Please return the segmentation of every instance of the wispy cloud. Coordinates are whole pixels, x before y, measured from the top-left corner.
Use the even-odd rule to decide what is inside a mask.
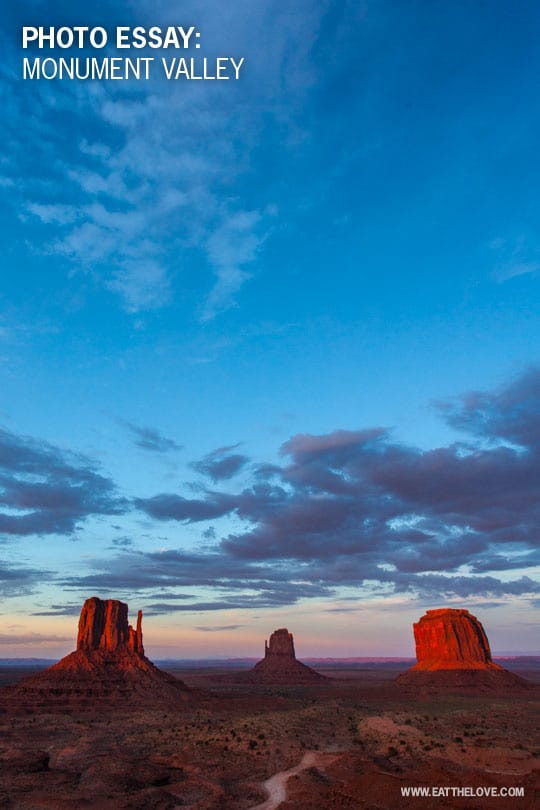
[[[215,269],[216,281],[207,298],[201,313],[202,322],[213,319],[219,312],[232,307],[236,294],[251,275],[242,268],[253,262],[266,236],[261,229],[261,214],[257,211],[237,211],[220,224],[207,239],[206,250],[210,262]]]
[[[30,594],[36,590],[42,583],[52,579],[54,575],[51,571],[40,569],[22,567],[5,562],[0,565],[0,594],[5,597],[12,597]]]
[[[9,634],[0,633],[0,645],[37,645],[46,644],[52,642],[63,642],[71,640],[71,636],[65,636],[50,634],[33,633],[13,634]]]
[[[495,259],[495,263],[493,272],[495,279],[499,282],[504,282],[519,276],[537,274],[540,269],[540,248],[524,235],[523,233],[514,238],[507,238],[499,237],[493,240],[489,245]]]
[[[265,0],[257,4],[242,2],[227,6],[189,3],[182,9],[185,16],[205,20],[204,54],[222,53],[224,47],[247,60],[242,82],[175,82],[161,81],[66,85],[59,94],[45,87],[38,97],[21,94],[15,79],[9,86],[6,104],[13,127],[24,126],[29,148],[23,150],[15,141],[8,146],[12,162],[5,179],[16,178],[21,194],[15,201],[22,216],[35,218],[43,227],[43,247],[64,258],[73,273],[85,272],[94,283],[116,295],[130,314],[161,307],[178,300],[186,282],[199,290],[198,316],[205,323],[236,303],[240,289],[256,271],[257,260],[276,210],[263,185],[251,184],[247,195],[245,181],[256,172],[256,151],[263,126],[298,127],[303,101],[319,69],[310,49],[317,39],[327,4],[302,0],[295,15],[276,10],[275,4]],[[64,133],[53,124],[60,110],[72,118],[70,129],[86,132],[77,144],[66,145]],[[169,19],[170,10],[141,2],[137,7],[137,21]],[[34,162],[40,166],[39,183],[35,179]],[[253,36],[264,27],[264,37]],[[287,96],[287,110],[280,99]]]
[[[240,625],[230,625],[208,626],[198,626],[194,628],[203,632],[223,632],[232,631],[240,628],[244,625]]]
[[[243,454],[230,452],[240,447],[240,444],[235,444],[218,448],[208,454],[198,461],[192,463],[192,468],[208,477],[215,483],[222,480],[227,480],[233,477],[242,470],[249,461],[249,457]]]
[[[37,616],[59,616],[63,615],[68,616],[79,616],[81,609],[81,605],[77,601],[69,604],[60,605],[52,604],[49,609],[34,611],[32,615]]]
[[[174,440],[163,435],[156,428],[139,426],[132,422],[125,420],[119,420],[121,424],[129,430],[135,438],[135,445],[140,448],[151,452],[164,453],[172,451],[179,451],[183,449],[182,445],[177,444]]]

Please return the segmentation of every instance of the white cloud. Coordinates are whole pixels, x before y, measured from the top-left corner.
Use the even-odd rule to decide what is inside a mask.
[[[216,269],[216,281],[207,299],[201,315],[201,321],[209,321],[219,312],[233,305],[235,295],[246,280],[250,277],[249,273],[241,269],[243,265],[253,262],[265,236],[256,232],[261,222],[261,214],[256,211],[240,211],[233,214],[216,229],[209,237],[206,244],[206,249],[210,262]]]
[[[156,261],[140,259],[126,262],[124,266],[116,271],[108,285],[110,289],[120,294],[128,311],[134,313],[147,309],[152,309],[162,306],[170,299],[170,287],[166,269]]]
[[[26,207],[29,212],[37,217],[46,224],[53,223],[63,225],[74,222],[78,218],[76,210],[72,206],[56,204],[45,204],[31,203]]]

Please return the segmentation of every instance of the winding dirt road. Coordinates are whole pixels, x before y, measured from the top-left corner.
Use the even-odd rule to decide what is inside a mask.
[[[310,751],[305,753],[299,764],[285,771],[278,772],[263,782],[262,785],[269,795],[266,801],[251,808],[248,810],[276,810],[282,802],[286,801],[287,795],[287,782],[289,778],[308,768],[330,764],[336,760],[338,756],[334,754],[323,753],[316,751]]]

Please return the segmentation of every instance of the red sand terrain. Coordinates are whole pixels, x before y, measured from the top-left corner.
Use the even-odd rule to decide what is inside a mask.
[[[189,700],[168,709],[148,708],[140,697],[103,712],[97,703],[93,712],[68,713],[54,709],[48,713],[0,715],[0,808],[23,810],[96,808],[106,810],[190,808],[194,810],[250,810],[256,807],[304,810],[426,808],[533,808],[540,805],[540,740],[540,659],[528,659],[524,664],[537,686],[514,692],[505,689],[486,694],[410,695],[392,683],[403,667],[402,663],[346,667],[328,664],[323,673],[334,679],[325,685],[281,686],[230,683],[226,668],[183,669],[171,672],[191,688]],[[525,797],[513,800],[489,799],[403,798],[400,787],[413,786],[517,786],[525,788]],[[268,804],[267,780],[291,769],[273,784],[286,790],[277,804]]]

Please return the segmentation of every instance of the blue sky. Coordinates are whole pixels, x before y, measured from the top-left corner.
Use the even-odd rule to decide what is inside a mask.
[[[3,150],[0,175],[2,259],[0,326],[1,655],[58,655],[71,649],[75,617],[86,596],[118,597],[145,611],[147,648],[157,654],[256,654],[265,635],[284,623],[295,633],[299,654],[411,654],[411,623],[428,607],[467,606],[482,619],[495,650],[536,649],[540,379],[538,180],[540,17],[535,3],[264,2],[102,3],[76,15],[68,3],[33,1],[7,10],[2,25]],[[246,58],[239,82],[111,82],[21,80],[21,25],[196,25],[202,47],[188,56]]]

